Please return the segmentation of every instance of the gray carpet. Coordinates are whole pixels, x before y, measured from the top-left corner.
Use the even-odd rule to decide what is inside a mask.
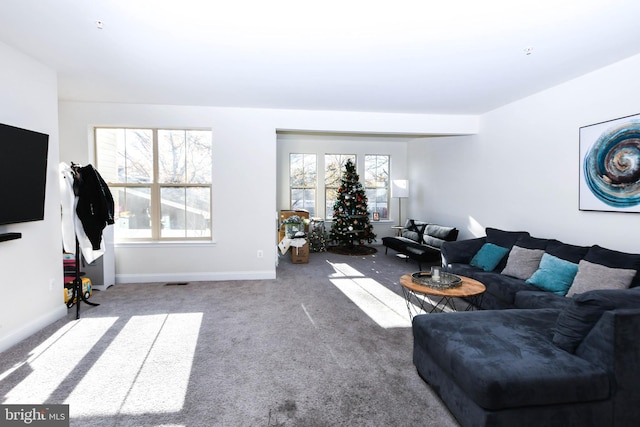
[[[117,285],[93,295],[90,300],[101,304],[98,308],[82,304],[81,320],[75,320],[75,307],[69,310],[70,315],[0,355],[0,394],[3,403],[47,404],[62,403],[70,404],[71,426],[458,426],[448,411],[417,373],[412,363],[412,335],[398,277],[418,270],[416,263],[403,261],[379,247],[377,255],[353,256],[311,252],[309,264],[292,264],[288,256],[281,257],[275,281],[192,282],[186,285],[146,284]]]

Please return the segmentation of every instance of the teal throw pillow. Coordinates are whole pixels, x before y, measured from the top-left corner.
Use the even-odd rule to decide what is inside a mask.
[[[543,290],[552,292],[562,296],[566,295],[578,271],[578,264],[573,263],[545,253],[542,257],[539,268],[526,282]]]
[[[470,262],[470,265],[481,268],[485,271],[493,271],[500,262],[509,251],[509,249],[490,243],[485,243],[475,255]]]

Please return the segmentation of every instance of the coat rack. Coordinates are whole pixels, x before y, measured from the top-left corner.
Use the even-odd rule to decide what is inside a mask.
[[[76,305],[76,319],[80,319],[80,304],[82,300],[87,304],[93,306],[99,306],[98,303],[91,302],[87,300],[84,294],[82,287],[82,280],[80,270],[81,255],[80,251],[80,247],[78,239],[76,239],[75,264],[74,280],[73,282],[72,295],[67,305],[70,307],[75,303]]]
[[[90,199],[90,205],[91,216],[103,214],[97,217],[103,220],[105,224],[113,224],[113,199],[109,190],[97,171],[90,165],[83,169],[79,164],[71,163],[71,169],[73,172],[73,193],[77,198],[81,192],[80,188],[88,182],[80,176],[79,170],[89,168],[91,175],[86,177],[94,184],[90,188],[99,195],[100,200]],[[72,295],[66,306],[71,307],[75,302],[76,306],[76,319],[80,319],[80,306],[82,301],[92,306],[98,306],[99,304],[88,301],[83,292],[83,285],[80,271],[81,255],[80,243],[76,228],[75,247],[75,271],[72,290]],[[91,228],[94,239],[90,238],[94,251],[102,238],[102,227],[96,231],[96,227]],[[102,202],[102,210],[98,209],[98,205],[92,204]],[[79,215],[77,208],[73,215]],[[94,206],[96,206],[96,212],[94,212]]]

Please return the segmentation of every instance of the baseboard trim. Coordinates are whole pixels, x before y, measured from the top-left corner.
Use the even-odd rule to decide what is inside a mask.
[[[0,338],[0,352],[4,351],[58,320],[66,316],[68,311],[66,305],[62,303],[56,306],[56,308],[41,316],[31,321],[17,329],[11,332],[7,336]]]
[[[190,281],[226,281],[249,280],[271,280],[276,278],[275,270],[267,271],[233,272],[214,272],[192,273],[151,274],[116,274],[116,284],[133,283],[173,282]]]

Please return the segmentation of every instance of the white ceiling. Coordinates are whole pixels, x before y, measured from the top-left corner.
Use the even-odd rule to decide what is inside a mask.
[[[640,0],[324,0],[316,3],[306,0],[0,0],[0,40],[58,71],[61,100],[360,111],[479,114],[640,52]],[[103,21],[102,30],[95,22]]]

